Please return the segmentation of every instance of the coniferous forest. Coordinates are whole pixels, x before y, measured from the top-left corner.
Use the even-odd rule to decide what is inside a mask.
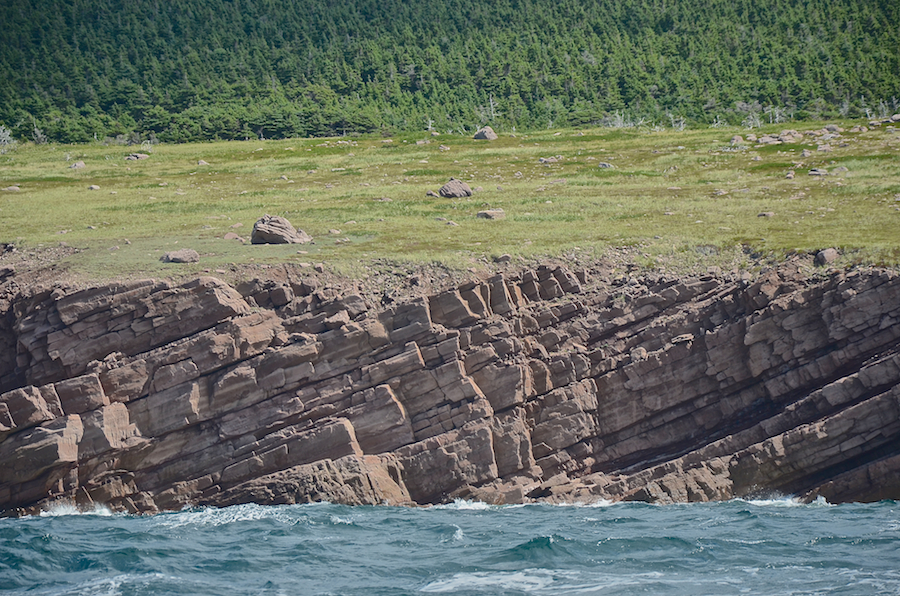
[[[485,123],[502,130],[605,124],[745,123],[842,116],[873,117],[900,111],[900,1],[884,0],[476,0],[130,0],[8,0],[0,5],[0,122],[19,139],[79,142],[118,137],[176,142],[212,139],[269,138],[433,129],[469,133]]]

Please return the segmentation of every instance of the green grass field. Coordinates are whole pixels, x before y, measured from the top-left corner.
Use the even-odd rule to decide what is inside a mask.
[[[732,148],[730,138],[750,131],[727,128],[662,132],[604,129],[566,130],[502,136],[491,142],[448,135],[433,137],[427,132],[388,139],[373,137],[155,145],[148,160],[125,161],[138,147],[91,145],[26,145],[0,156],[0,188],[17,185],[21,191],[0,191],[0,242],[35,252],[64,243],[80,250],[63,264],[70,270],[101,278],[131,273],[162,275],[174,271],[213,269],[237,263],[321,262],[349,274],[375,258],[469,269],[503,254],[529,259],[580,254],[599,258],[609,250],[632,246],[643,265],[677,268],[698,258],[740,249],[775,256],[833,246],[842,249],[844,262],[895,265],[900,261],[900,133],[885,125],[854,134],[848,130],[859,122],[838,122],[846,131],[827,141],[832,151],[818,151],[821,137],[805,136],[801,142],[762,146],[749,142]],[[283,216],[315,238],[314,245],[250,246],[252,224],[265,213]],[[427,190],[436,191],[452,176],[480,190],[465,200],[426,197]],[[203,257],[198,265],[175,266],[158,262],[164,251],[194,247]],[[757,135],[792,128],[802,132],[821,128],[825,123],[794,123],[751,131]],[[504,220],[477,219],[476,212],[491,207],[505,210]],[[809,176],[810,168],[827,168],[830,176]],[[229,231],[244,237],[248,243],[222,238]],[[550,156],[562,156],[556,163],[539,163]],[[86,167],[69,168],[80,159]]]

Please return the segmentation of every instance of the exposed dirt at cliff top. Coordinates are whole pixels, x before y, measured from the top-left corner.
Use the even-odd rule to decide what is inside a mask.
[[[467,282],[482,281],[498,273],[513,274],[542,265],[566,267],[582,276],[590,286],[591,282],[624,282],[630,277],[650,272],[675,276],[710,274],[755,280],[761,270],[788,265],[799,273],[812,276],[825,273],[828,268],[816,266],[814,254],[800,253],[781,258],[771,255],[761,255],[740,247],[724,250],[698,246],[694,254],[652,261],[640,247],[609,248],[602,256],[574,252],[561,256],[532,259],[503,257],[491,260],[483,258],[470,268],[456,269],[438,262],[418,263],[375,258],[360,264],[357,272],[350,274],[334,271],[327,262],[270,264],[236,263],[223,268],[187,268],[174,264],[171,274],[162,278],[175,283],[201,275],[216,277],[232,285],[255,279],[283,282],[314,280],[316,287],[331,290],[338,294],[360,294],[374,303],[388,304],[411,297],[432,295]],[[78,289],[108,283],[112,280],[79,272],[70,266],[80,249],[61,243],[51,247],[20,249],[12,245],[0,246],[0,295],[6,302],[17,295],[26,295],[50,288]],[[118,281],[161,277],[137,270],[114,278]],[[853,267],[852,258],[847,255],[829,267]]]

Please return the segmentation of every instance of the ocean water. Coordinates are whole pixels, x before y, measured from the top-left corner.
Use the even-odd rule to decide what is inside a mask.
[[[789,499],[664,506],[631,503],[572,506],[533,505],[496,507],[467,502],[427,508],[351,507],[328,504],[288,506],[241,505],[222,509],[195,509],[149,516],[114,515],[102,509],[84,514],[63,506],[41,517],[0,520],[0,593],[39,595],[287,595],[332,594],[398,595],[409,594],[565,594],[756,595],[900,594],[900,504],[894,501],[833,506],[821,501],[805,506]]]

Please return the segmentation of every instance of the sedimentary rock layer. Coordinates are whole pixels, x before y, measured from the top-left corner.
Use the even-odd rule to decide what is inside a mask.
[[[234,288],[207,276],[179,286],[147,281],[68,292],[60,288],[11,300],[1,340],[16,351],[0,360],[0,508],[8,513],[34,512],[56,500],[104,504],[119,511],[148,512],[194,505],[328,501],[356,504],[427,504],[468,497],[490,502],[628,500],[659,502],[705,501],[774,492],[838,501],[900,498],[900,276],[889,270],[834,271],[811,278],[789,264],[757,275],[678,278],[650,275],[591,280],[558,266],[504,275],[376,309],[360,296],[317,291],[315,284],[253,280]]]

